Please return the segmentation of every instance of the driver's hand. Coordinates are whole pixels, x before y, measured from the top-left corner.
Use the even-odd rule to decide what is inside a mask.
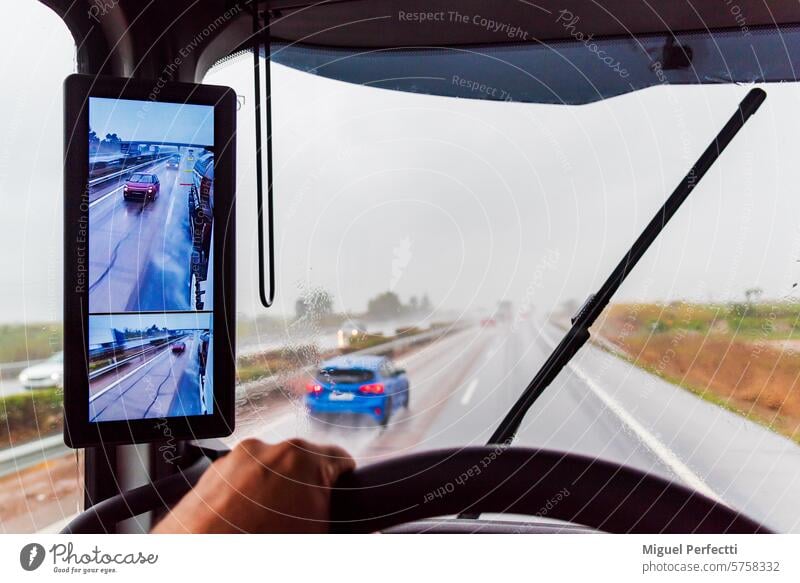
[[[330,488],[340,474],[355,467],[355,462],[349,454],[339,447],[315,445],[300,439],[294,439],[270,446],[256,439],[246,439],[233,448],[229,454],[213,463],[194,487],[152,531],[156,533],[323,533],[328,531]]]

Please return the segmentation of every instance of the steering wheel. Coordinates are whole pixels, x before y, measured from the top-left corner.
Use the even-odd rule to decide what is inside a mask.
[[[726,505],[676,483],[626,466],[570,453],[540,449],[483,446],[430,451],[403,456],[360,468],[341,476],[331,492],[331,531],[335,533],[371,533],[423,519],[465,513],[509,513],[557,519],[611,533],[770,533],[769,529]],[[68,533],[94,533],[111,532],[116,522],[152,510],[172,505],[193,486],[208,466],[208,460],[202,460],[186,471],[99,503],[78,516],[61,532]]]
[[[768,529],[726,505],[665,479],[610,462],[563,452],[515,447],[469,447],[424,452],[401,457],[365,467],[342,476],[332,493],[331,526],[333,532],[365,533],[378,531],[421,519],[464,513],[510,513],[558,519],[613,533],[766,533]]]

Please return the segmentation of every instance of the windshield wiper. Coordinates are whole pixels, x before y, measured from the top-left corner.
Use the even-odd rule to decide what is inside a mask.
[[[506,415],[489,440],[488,444],[510,444],[514,437],[527,411],[590,337],[589,330],[627,276],[702,178],[750,117],[756,112],[766,98],[764,90],[753,88],[742,100],[737,110],[706,149],[643,231],[597,293],[590,295],[586,301],[572,319],[572,326],[536,374],[525,390]]]

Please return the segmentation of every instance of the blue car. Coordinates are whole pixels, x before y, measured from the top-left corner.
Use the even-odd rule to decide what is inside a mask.
[[[323,362],[313,381],[307,385],[306,404],[312,416],[322,414],[351,413],[369,415],[382,426],[386,426],[394,410],[400,407],[408,408],[410,399],[408,378],[404,370],[395,368],[391,360],[381,356],[341,356]]]

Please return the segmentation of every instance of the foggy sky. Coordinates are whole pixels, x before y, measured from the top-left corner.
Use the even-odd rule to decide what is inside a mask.
[[[642,228],[734,110],[748,86],[658,87],[579,107],[486,102],[398,93],[319,78],[273,65],[273,101],[277,276],[278,282],[276,312],[292,314],[295,300],[305,289],[324,288],[334,294],[336,310],[363,311],[369,298],[391,288],[404,300],[427,293],[436,308],[490,310],[501,297],[530,305],[539,315],[566,299],[581,300],[601,283]],[[617,299],[692,299],[721,301],[742,298],[745,288],[762,287],[767,297],[785,297],[800,277],[800,206],[799,121],[800,92],[796,84],[765,86],[769,99],[721,158],[632,275]],[[72,41],[54,14],[34,26],[44,27],[51,46],[22,56],[14,52],[34,24],[0,21],[0,75],[15,80],[13,91],[0,92],[0,193],[1,201],[0,322],[57,320],[61,318],[61,82],[74,69]],[[257,291],[251,64],[247,58],[233,61],[208,75],[208,82],[229,85],[246,97],[238,134],[239,312],[260,314]]]
[[[206,146],[214,144],[213,131],[213,107],[204,105],[102,98],[90,98],[89,117],[89,127],[102,139],[109,133],[116,133],[122,141],[137,140],[159,142],[163,141],[187,143]]]

